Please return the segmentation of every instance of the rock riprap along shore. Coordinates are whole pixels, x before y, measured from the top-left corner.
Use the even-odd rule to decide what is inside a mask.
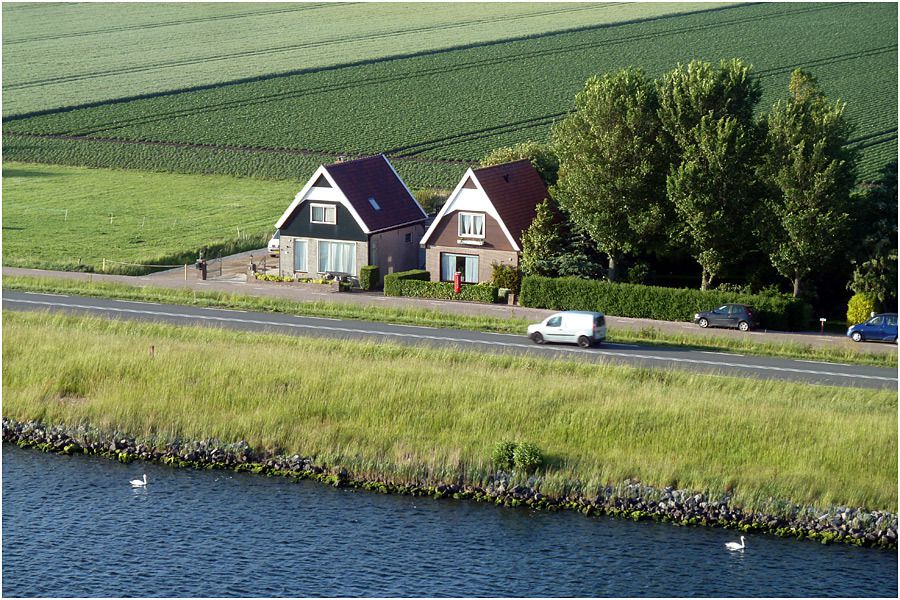
[[[88,427],[48,426],[38,422],[20,422],[2,417],[2,441],[53,453],[101,455],[124,462],[144,460],[185,467],[230,469],[235,471],[318,480],[329,485],[353,487],[391,493],[484,501],[509,506],[523,506],[544,510],[577,510],[587,515],[611,515],[635,520],[650,519],[684,525],[704,525],[818,540],[824,543],[837,542],[897,550],[897,514],[858,508],[834,507],[828,511],[779,502],[778,515],[747,511],[730,504],[730,495],[714,498],[708,494],[668,487],[658,488],[631,481],[605,488],[596,497],[548,496],[531,487],[511,484],[508,474],[499,472],[485,485],[458,483],[393,482],[390,478],[360,478],[340,466],[316,465],[310,458],[255,451],[245,442],[223,443],[216,440],[176,441],[160,445],[143,442],[122,434],[99,431]]]

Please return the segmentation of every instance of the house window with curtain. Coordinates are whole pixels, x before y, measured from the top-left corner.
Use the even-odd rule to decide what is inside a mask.
[[[303,272],[305,273],[309,271],[308,264],[308,244],[307,240],[296,239],[294,242],[294,272]]]
[[[463,213],[459,213],[458,230],[459,236],[466,238],[484,238],[484,215],[476,213]]]
[[[310,204],[310,219],[312,223],[327,224],[336,224],[336,208],[334,205],[318,204]]]
[[[460,272],[463,283],[478,283],[479,256],[445,253],[441,253],[441,281],[453,281],[455,272]]]
[[[337,242],[327,241],[318,241],[318,273],[324,273],[328,272],[347,273],[356,276],[356,269],[355,260],[356,248],[354,243]]]

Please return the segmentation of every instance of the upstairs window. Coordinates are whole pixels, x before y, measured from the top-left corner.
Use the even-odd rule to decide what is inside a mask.
[[[458,227],[459,237],[470,238],[484,238],[484,215],[476,213],[459,213],[459,225]]]
[[[336,224],[336,208],[334,205],[316,204],[311,204],[310,207],[311,210],[310,215],[311,223],[328,224]]]

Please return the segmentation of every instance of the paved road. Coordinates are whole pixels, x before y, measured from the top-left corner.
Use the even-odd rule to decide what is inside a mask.
[[[583,360],[600,363],[608,362],[644,367],[678,368],[710,373],[845,386],[896,389],[899,380],[896,369],[690,350],[674,348],[611,343],[588,349],[565,345],[534,345],[522,335],[501,334],[392,324],[223,309],[216,309],[27,292],[4,291],[2,308],[14,310],[45,310],[98,315],[114,318],[183,324],[215,326],[254,331],[263,331],[331,338],[388,341],[399,343]]]

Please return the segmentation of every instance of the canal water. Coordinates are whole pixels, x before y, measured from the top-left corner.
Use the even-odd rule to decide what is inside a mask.
[[[750,534],[745,552],[728,552],[723,545],[739,537],[731,531],[592,517],[571,513],[546,513],[459,501],[406,497],[332,488],[321,484],[227,472],[186,470],[139,462],[126,465],[95,457],[64,457],[2,444],[2,591],[4,596],[264,596],[812,596],[897,597],[897,553]],[[127,482],[148,474],[147,489],[132,489]]]

